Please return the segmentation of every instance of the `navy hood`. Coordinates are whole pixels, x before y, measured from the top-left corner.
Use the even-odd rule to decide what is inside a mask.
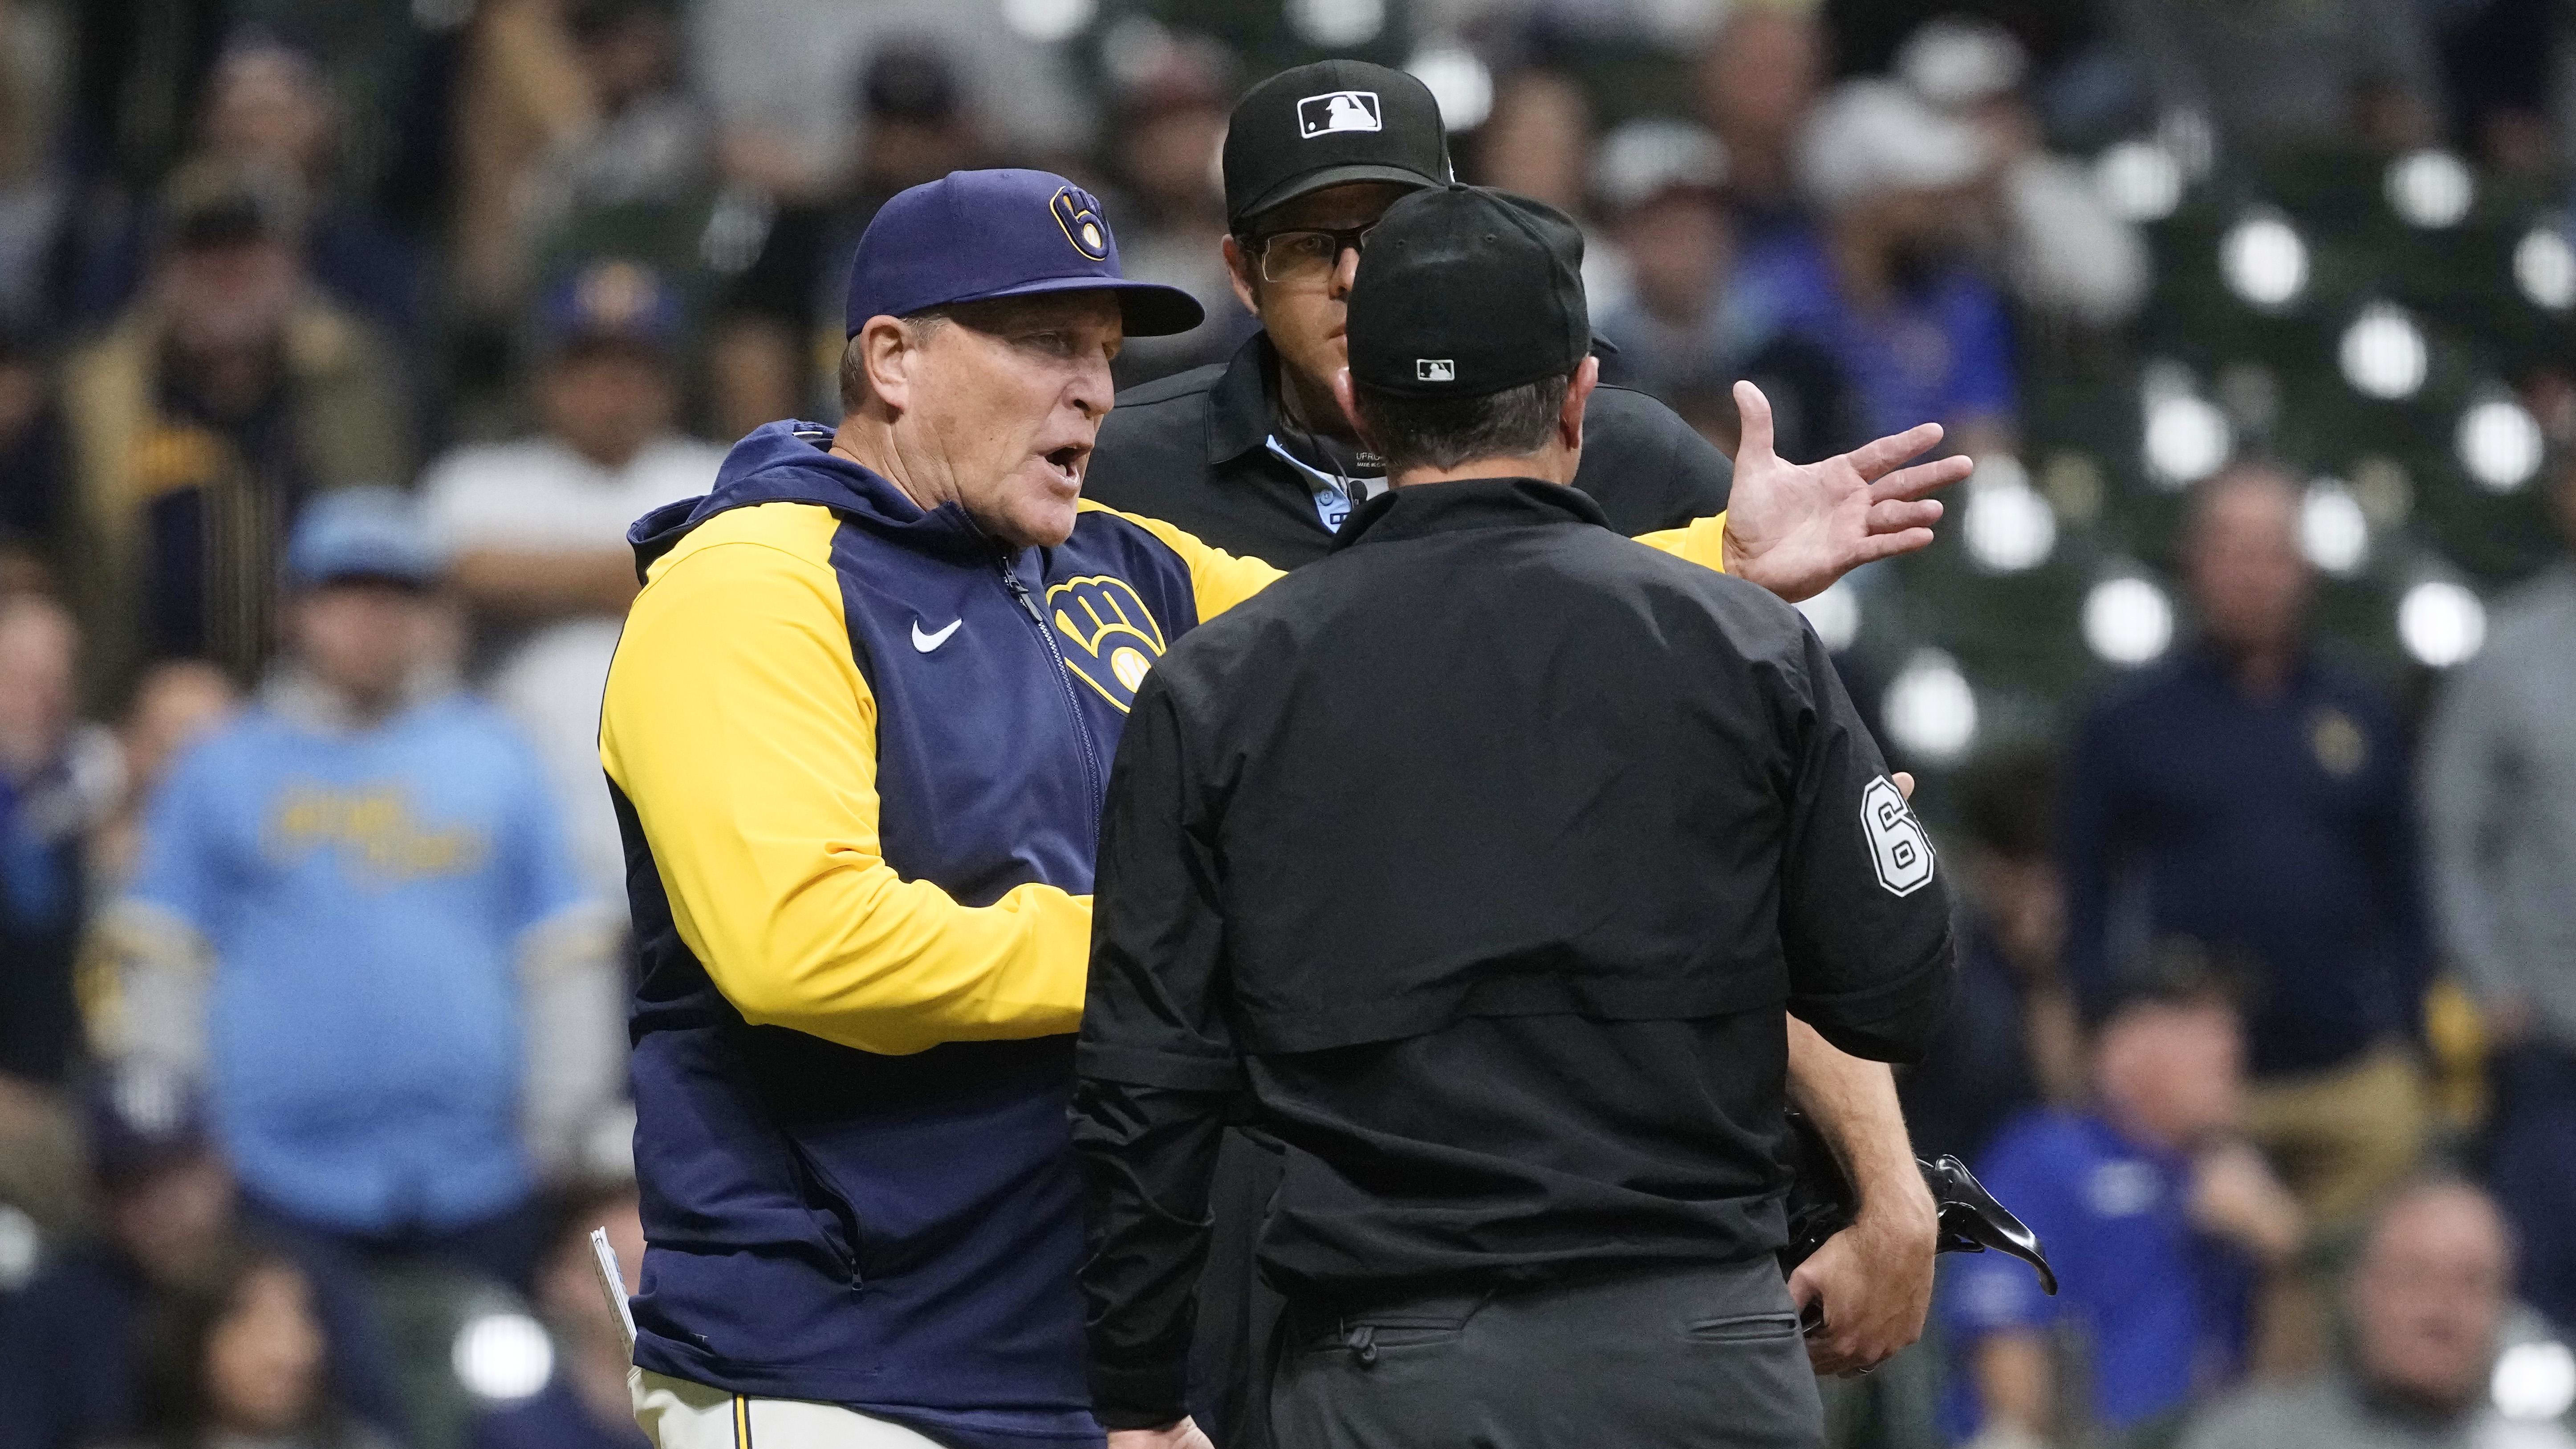
[[[835,430],[822,424],[788,419],[764,425],[742,438],[727,454],[710,493],[657,507],[629,527],[627,540],[635,552],[638,582],[642,584],[651,565],[705,520],[732,509],[783,502],[822,506],[876,534],[918,551],[967,555],[995,547],[959,506],[950,502],[925,513],[884,476],[827,450]]]

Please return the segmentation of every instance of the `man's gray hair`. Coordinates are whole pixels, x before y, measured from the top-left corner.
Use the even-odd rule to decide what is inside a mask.
[[[1528,455],[1542,450],[1554,432],[1571,379],[1570,374],[1560,374],[1475,397],[1422,397],[1353,385],[1360,425],[1386,461],[1390,473],[1417,466],[1446,470],[1477,459]]]

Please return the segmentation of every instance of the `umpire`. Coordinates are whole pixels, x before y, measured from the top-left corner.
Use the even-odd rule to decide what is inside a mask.
[[[1231,114],[1222,160],[1229,227],[1223,254],[1238,297],[1263,323],[1229,361],[1128,389],[1103,427],[1085,482],[1086,497],[1164,520],[1233,551],[1291,569],[1322,557],[1352,506],[1386,487],[1384,461],[1358,441],[1331,394],[1331,377],[1343,367],[1345,308],[1352,267],[1364,238],[1397,196],[1450,181],[1444,127],[1428,87],[1403,71],[1354,60],[1326,60],[1285,71],[1249,91]],[[1730,464],[1671,410],[1640,392],[1603,388],[1593,407],[1594,444],[1576,483],[1602,504],[1614,528],[1632,535],[1681,525],[1727,507]]]
[[[1258,1247],[1264,1273],[1290,1301],[1268,1385],[1271,1438],[1293,1446],[1818,1445],[1821,1407],[1780,1270],[1785,1011],[1850,1053],[1890,1061],[1919,1053],[1949,992],[1952,948],[1933,857],[1813,634],[1786,605],[1755,587],[1623,546],[1575,478],[1596,377],[1569,222],[1544,207],[1454,185],[1397,201],[1356,271],[1349,342],[1351,407],[1395,485],[1357,509],[1326,558],[1178,643],[1140,690],[1113,772],[1099,858],[1091,988],[1079,1046],[1075,1128],[1092,1228],[1084,1274],[1094,1407],[1115,1447],[1189,1443],[1183,1364],[1217,1137],[1237,1096],[1288,1148],[1287,1177]]]
[[[1085,498],[1171,522],[1220,548],[1292,569],[1323,559],[1349,510],[1386,486],[1384,460],[1358,440],[1331,389],[1345,362],[1346,305],[1361,246],[1396,197],[1449,182],[1445,132],[1429,89],[1405,72],[1353,60],[1329,60],[1287,70],[1252,88],[1232,110],[1222,162],[1230,228],[1222,249],[1238,297],[1263,325],[1228,361],[1127,390],[1103,422],[1084,485]],[[1928,424],[1837,458],[1792,467],[1770,450],[1767,404],[1753,391],[1730,486],[1729,461],[1662,404],[1641,393],[1601,386],[1586,405],[1586,442],[1574,480],[1623,534],[1670,527],[1720,509],[1726,570],[1792,600],[1812,595],[1855,564],[1928,545],[1942,505],[1921,495],[1967,471],[1964,457],[1891,472],[1941,436]],[[1931,1292],[1932,1203],[1922,1192],[1888,1071],[1838,1053],[1803,1025],[1794,1027],[1790,1050],[1791,1094],[1852,1167],[1864,1207],[1851,1232],[1800,1269],[1802,1285],[1827,1301],[1827,1328],[1809,1341],[1819,1371],[1863,1370],[1915,1338]],[[1266,1137],[1228,1134],[1192,1359],[1200,1422],[1233,1444],[1251,1444],[1237,1422],[1260,1417],[1245,1402],[1277,1304],[1254,1278],[1250,1240],[1277,1187],[1279,1167]]]

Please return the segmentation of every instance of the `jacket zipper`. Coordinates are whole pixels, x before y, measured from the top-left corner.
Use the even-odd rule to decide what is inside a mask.
[[[1054,633],[1027,587],[1017,578],[1007,555],[996,553],[996,563],[1003,583],[1032,621],[1055,667],[1055,675],[1081,747],[1087,784],[1092,804],[1091,825],[1096,850],[1100,811],[1105,807],[1105,790],[1095,744],[1083,716],[1078,695],[1074,691],[1070,669],[1056,642]]]

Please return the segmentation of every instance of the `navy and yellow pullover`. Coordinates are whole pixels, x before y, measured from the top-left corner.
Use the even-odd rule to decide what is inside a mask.
[[[737,444],[709,495],[652,513],[630,532],[645,579],[608,680],[600,743],[627,849],[629,894],[644,966],[630,1028],[647,1258],[635,1307],[641,1367],[735,1393],[842,1403],[964,1447],[1098,1442],[1088,1410],[1077,1272],[1084,1235],[1067,1119],[1088,958],[1094,853],[1108,767],[1137,685],[1174,639],[1281,576],[1170,527],[1086,503],[1063,546],[1013,551],[994,544],[954,504],[923,512],[882,476],[824,451],[829,429],[782,421]],[[1645,541],[1715,566],[1723,523],[1714,517]]]

